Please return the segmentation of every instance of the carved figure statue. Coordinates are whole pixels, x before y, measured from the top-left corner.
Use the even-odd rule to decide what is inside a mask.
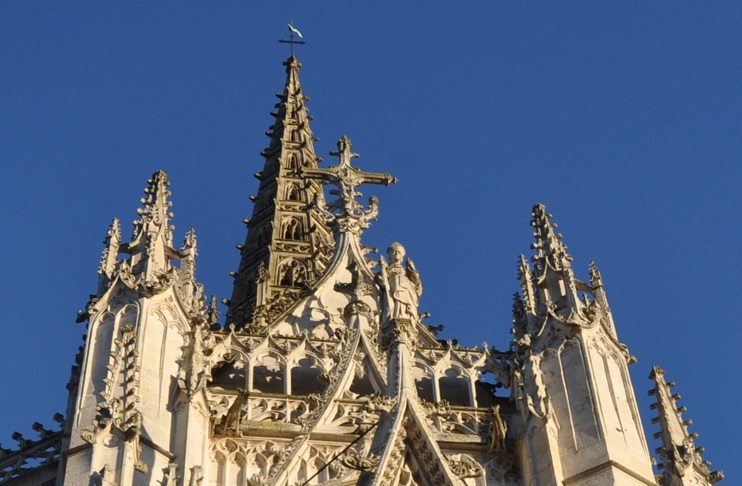
[[[506,452],[506,443],[505,443],[507,431],[507,425],[500,415],[500,405],[496,405],[490,408],[491,422],[489,432],[489,446],[488,448],[490,452],[499,453]]]
[[[385,290],[387,298],[388,317],[393,319],[398,318],[409,319],[414,322],[418,322],[418,310],[419,298],[422,294],[422,286],[419,275],[412,260],[408,258],[403,267],[403,262],[406,255],[405,249],[399,242],[393,242],[387,251],[389,262],[381,255],[380,260],[381,269],[379,273],[378,284]]]

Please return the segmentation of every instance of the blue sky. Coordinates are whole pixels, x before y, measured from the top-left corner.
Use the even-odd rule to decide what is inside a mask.
[[[428,323],[446,326],[443,336],[470,345],[486,342],[507,349],[518,254],[531,255],[530,207],[538,201],[547,205],[572,254],[578,278],[586,279],[591,258],[599,265],[620,338],[640,361],[630,368],[652,450],[654,446],[647,377],[654,363],[667,369],[707,452],[703,456],[735,482],[742,469],[730,439],[742,433],[735,404],[742,403],[741,373],[735,359],[740,347],[740,196],[742,177],[742,5],[733,1],[580,2],[235,2],[44,2],[4,0],[0,7],[0,201],[5,209],[0,215],[0,304],[0,442],[7,448],[16,429],[31,437],[34,420],[50,426],[53,413],[64,411],[70,367],[85,327],[74,319],[95,289],[102,241],[111,218],[119,217],[126,238],[148,176],[160,168],[170,176],[177,241],[193,226],[198,236],[197,278],[221,298],[231,294],[229,271],[236,269],[246,230],[241,220],[253,211],[248,196],[258,189],[252,174],[261,170],[275,92],[282,91],[288,47],[278,44],[291,18],[308,43],[297,49],[319,154],[325,158],[342,134],[351,138],[359,167],[399,177],[397,186],[362,190],[380,197],[380,219],[364,235],[364,243],[384,249],[394,240],[404,243],[419,270],[425,287],[420,310],[432,312]]]

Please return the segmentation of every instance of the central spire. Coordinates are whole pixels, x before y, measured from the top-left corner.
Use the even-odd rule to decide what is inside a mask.
[[[298,171],[305,169],[316,169],[322,159],[316,156],[313,143],[318,140],[313,135],[308,122],[313,119],[305,105],[310,99],[303,94],[298,75],[301,65],[293,54],[285,63],[287,76],[283,92],[275,95],[280,99],[271,114],[276,120],[266,133],[270,138],[269,147],[260,153],[266,158],[263,171],[254,174],[260,181],[258,193],[249,197],[255,204],[251,218],[244,220],[248,227],[248,233],[244,245],[238,245],[241,255],[239,270],[231,273],[235,279],[233,294],[228,304],[227,324],[233,323],[238,327],[250,327],[255,317],[262,323],[270,320],[280,307],[296,300],[308,286],[323,274],[332,252],[333,242],[331,231],[311,203],[317,199],[324,202],[321,182],[302,177]]]

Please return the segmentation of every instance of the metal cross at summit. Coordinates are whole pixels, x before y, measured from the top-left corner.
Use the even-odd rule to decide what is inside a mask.
[[[282,39],[277,42],[285,44],[291,44],[291,56],[294,57],[294,44],[302,45],[306,44],[306,41],[294,40],[294,36],[295,32],[299,37],[299,38],[303,38],[302,33],[293,27],[292,23],[289,23],[288,26],[290,33],[290,40],[286,40]]]

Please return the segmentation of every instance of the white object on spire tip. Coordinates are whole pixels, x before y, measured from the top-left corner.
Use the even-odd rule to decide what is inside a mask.
[[[303,38],[301,32],[294,28],[292,24],[290,22],[288,25],[289,30],[293,33],[297,34],[300,38]]]

